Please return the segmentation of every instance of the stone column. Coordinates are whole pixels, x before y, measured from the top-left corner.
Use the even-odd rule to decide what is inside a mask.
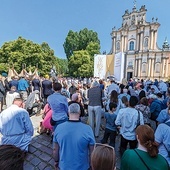
[[[152,57],[151,62],[151,76],[153,79],[154,75],[154,59]]]
[[[121,39],[121,52],[125,51],[124,50],[124,36],[122,34]]]
[[[142,72],[141,67],[141,57],[139,58],[138,67],[138,76],[141,77],[141,70]]]
[[[143,49],[143,30],[140,35],[140,51],[144,50]]]
[[[163,58],[162,65],[162,75],[160,76],[165,77],[165,58]]]
[[[168,77],[168,65],[169,61],[168,63],[169,58],[166,58],[166,68],[165,73],[165,77]]]
[[[113,50],[113,53],[115,53],[115,47],[116,46],[115,42],[116,44],[115,40],[115,36],[113,36],[113,48],[112,46]]]
[[[154,49],[158,48],[157,47],[157,31],[155,31],[154,34]]]
[[[123,38],[125,38],[124,45],[124,49],[126,53],[127,50],[127,35]]]
[[[137,37],[137,51],[140,51],[140,36],[138,32]]]
[[[150,48],[152,51],[153,47],[153,40],[154,42],[153,35],[153,30],[151,30],[151,38],[150,40],[151,42]]]
[[[147,73],[148,76],[146,77],[151,77],[151,58],[149,58],[148,65],[148,75]]]
[[[139,60],[135,58],[135,70],[134,68],[135,73],[135,77],[137,77],[138,71],[138,61],[136,60]]]

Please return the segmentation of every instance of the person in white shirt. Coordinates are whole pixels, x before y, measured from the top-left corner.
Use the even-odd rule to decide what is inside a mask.
[[[115,83],[114,79],[110,79],[110,83],[112,83],[107,87],[105,93],[106,91],[106,96],[109,98],[110,95],[113,90],[115,90],[118,94],[120,91],[119,86]]]
[[[31,141],[33,134],[34,131],[33,126],[28,113],[24,108],[23,110],[23,100],[20,98],[15,98],[12,105],[8,108],[1,112],[0,117],[0,133],[2,134],[1,143],[2,144],[6,144],[15,145],[15,146],[20,148],[21,150],[28,151],[28,147]]]
[[[14,86],[12,86],[10,91],[7,92],[6,97],[6,104],[7,108],[12,105],[14,98],[19,97],[20,97],[20,94],[16,91],[16,87]]]
[[[166,83],[161,80],[159,83],[158,87],[161,93],[162,93],[165,99],[166,96],[166,92],[168,87],[167,87]]]
[[[132,149],[136,148],[137,144],[137,142],[135,130],[138,125],[143,125],[144,123],[143,116],[141,112],[135,109],[136,104],[137,106],[138,100],[136,96],[131,96],[129,102],[129,107],[125,108],[119,110],[115,123],[118,127],[120,129],[121,139],[120,150],[122,155],[127,148],[128,142],[130,146],[130,149]]]

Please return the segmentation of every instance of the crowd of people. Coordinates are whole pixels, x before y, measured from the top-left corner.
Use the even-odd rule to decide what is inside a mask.
[[[115,169],[116,161],[115,148],[116,137],[120,137],[119,147],[121,156],[121,170],[143,169],[168,169],[170,162],[170,88],[168,83],[156,80],[152,81],[148,79],[147,80],[131,79],[127,82],[124,78],[121,83],[118,83],[112,78],[106,81],[98,78],[80,79],[64,78],[50,79],[49,75],[40,78],[36,76],[31,80],[26,76],[19,78],[13,75],[12,80],[8,81],[0,76],[0,101],[1,105],[0,116],[0,132],[2,135],[2,145],[13,145],[21,149],[24,153],[29,151],[29,146],[33,133],[33,127],[30,117],[31,115],[43,113],[43,118],[40,124],[43,129],[40,133],[46,132],[51,135],[53,146],[53,154],[55,162],[55,168],[63,170],[98,170],[102,169],[111,170]],[[103,116],[106,123],[104,129],[104,134],[101,143],[96,143],[96,139],[99,139],[101,124]],[[86,123],[82,122],[84,115],[89,119]],[[5,103],[6,109],[3,108]]]

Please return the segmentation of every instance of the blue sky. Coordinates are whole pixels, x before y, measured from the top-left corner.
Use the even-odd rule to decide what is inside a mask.
[[[51,48],[55,51],[55,55],[60,58],[65,58],[65,52],[64,54],[63,44],[67,35],[69,30],[78,31],[85,28],[92,30],[97,32],[101,43],[101,53],[104,51],[109,52],[111,48],[111,38],[110,34],[113,27],[116,26],[116,28],[121,27],[122,20],[122,16],[127,8],[130,12],[133,7],[133,0],[0,0],[0,46],[9,41],[16,40],[20,35],[24,38],[40,44],[43,42],[47,42]],[[166,36],[170,43],[170,16],[169,12],[170,8],[170,0],[137,0],[136,6],[138,10],[142,5],[146,5],[148,11],[146,16],[148,22],[151,22],[152,17],[158,17],[158,21],[161,25],[158,32],[158,45],[161,46]]]

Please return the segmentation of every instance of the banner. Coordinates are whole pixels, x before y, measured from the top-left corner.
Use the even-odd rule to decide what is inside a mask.
[[[115,75],[114,74],[114,55],[113,54],[111,55],[107,55],[106,58],[106,77],[105,78],[109,76]]]
[[[94,58],[94,77],[97,77],[102,79],[105,78],[106,72],[106,55],[95,55]]]
[[[120,52],[121,53],[117,53],[115,56],[114,63],[114,75],[116,82],[121,82],[124,77],[124,70],[125,58],[124,53]]]

